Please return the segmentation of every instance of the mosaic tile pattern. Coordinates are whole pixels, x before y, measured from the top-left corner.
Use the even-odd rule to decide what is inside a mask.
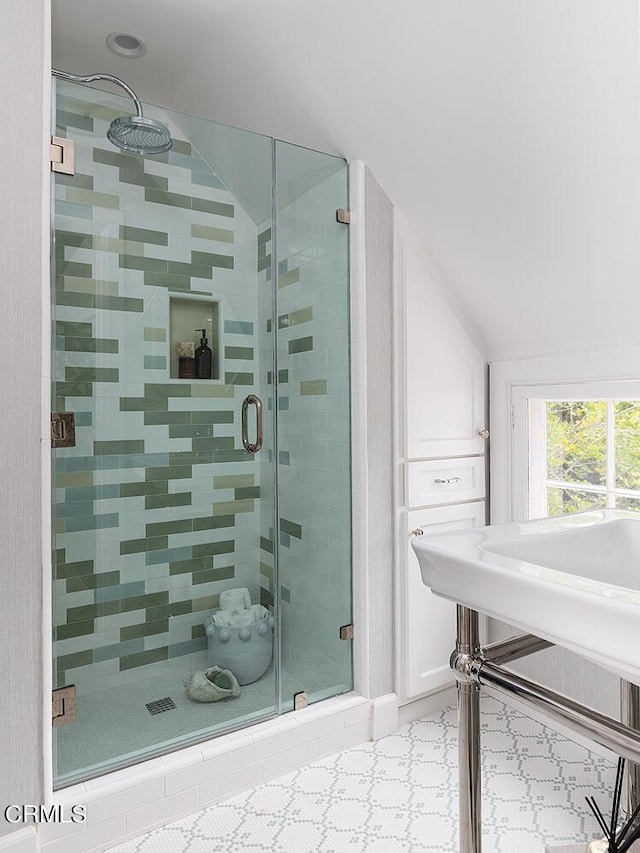
[[[452,708],[405,726],[394,735],[350,749],[116,847],[108,853],[193,853],[206,850],[215,853],[260,853],[396,853],[458,853],[457,755],[456,714]],[[488,853],[543,853],[545,845],[587,841],[598,837],[597,828],[583,798],[594,794],[603,807],[608,805],[615,772],[612,764],[486,695],[482,700],[483,754],[483,852]]]
[[[185,694],[183,678],[190,673],[205,669],[208,664],[206,651],[183,656],[141,670],[131,670],[120,677],[120,682],[88,694],[81,695],[78,700],[78,720],[73,725],[62,727],[57,731],[58,779],[65,784],[74,783],[76,774],[98,775],[107,771],[115,755],[131,761],[164,743],[172,744],[187,736],[206,734],[210,737],[235,727],[248,724],[275,712],[276,693],[273,666],[258,682],[243,687],[239,697],[212,705],[190,701]],[[174,701],[176,708],[151,721],[146,704],[168,696]]]
[[[98,776],[109,771],[115,755],[126,762],[133,762],[191,737],[210,739],[276,714],[278,702],[274,662],[258,681],[242,687],[239,697],[211,704],[193,702],[186,696],[183,680],[186,675],[206,668],[209,664],[207,652],[201,651],[141,669],[133,669],[120,673],[117,680],[107,681],[102,689],[78,696],[78,719],[74,724],[56,729],[57,767],[58,784],[69,785],[86,776]],[[168,696],[174,701],[176,708],[160,718],[151,720],[146,704]],[[294,679],[284,666],[280,668],[279,685],[284,695],[293,695],[304,672],[298,671]],[[316,664],[311,660],[305,680],[318,677]],[[329,671],[321,676],[324,681],[332,675]]]

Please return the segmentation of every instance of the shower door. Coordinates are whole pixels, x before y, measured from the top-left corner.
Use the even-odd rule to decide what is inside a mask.
[[[350,630],[352,601],[351,580],[351,491],[348,225],[338,221],[337,210],[348,208],[347,168],[343,159],[281,142],[275,142],[275,225],[277,262],[276,313],[278,500],[277,563],[278,567],[281,661],[280,708],[289,711],[300,691],[312,702],[352,689],[352,664]]]
[[[54,687],[75,689],[77,720],[54,727],[54,777],[57,788],[291,710],[296,694],[311,702],[352,688],[350,643],[339,636],[351,613],[347,228],[335,221],[335,207],[347,207],[345,162],[191,116],[145,106],[145,113],[169,126],[174,142],[169,153],[143,157],[118,151],[105,137],[110,121],[131,111],[128,99],[72,83],[57,83],[55,133],[75,141],[75,176],[55,174],[52,249],[53,382],[51,411],[74,416],[75,444],[53,449],[53,613]],[[204,631],[231,592],[243,589],[266,616],[261,628]],[[240,674],[248,656],[250,675],[240,678],[239,694],[202,702],[190,687],[213,664]],[[212,378],[190,378],[190,350],[198,346],[203,328],[213,355]]]

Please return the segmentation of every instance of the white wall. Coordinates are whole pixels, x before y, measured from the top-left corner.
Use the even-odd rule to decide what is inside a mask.
[[[394,564],[393,457],[393,348],[392,344],[393,310],[393,206],[367,168],[365,174],[365,265],[367,388],[367,443],[369,520],[368,525],[368,550],[369,592],[367,607],[370,630],[369,639],[370,696],[375,697],[390,693],[394,690],[393,667],[393,568]]]
[[[0,208],[0,281],[2,309],[0,313],[0,357],[3,368],[0,384],[4,424],[0,455],[0,470],[2,477],[0,542],[1,568],[0,627],[1,668],[0,675],[0,753],[3,762],[0,777],[0,805],[17,804],[40,804],[43,795],[42,742],[42,547],[41,524],[41,349],[42,283],[48,256],[48,235],[43,234],[43,116],[48,114],[44,73],[49,64],[49,5],[41,0],[9,0],[3,4],[0,59],[3,99],[4,152],[2,159],[2,204]],[[0,817],[0,836],[16,828]]]

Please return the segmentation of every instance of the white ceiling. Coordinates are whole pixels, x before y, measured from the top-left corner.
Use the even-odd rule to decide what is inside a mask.
[[[639,343],[640,337],[640,116],[637,0],[233,0],[53,0],[53,65],[75,73],[108,72],[125,78],[144,100],[366,162],[393,202],[402,209],[480,334],[489,358],[507,358]],[[103,40],[113,30],[135,33],[148,44],[143,59],[119,59],[109,52]]]

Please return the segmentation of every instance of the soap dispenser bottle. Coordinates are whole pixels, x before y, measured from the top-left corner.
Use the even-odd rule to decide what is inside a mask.
[[[195,378],[204,379],[212,379],[213,355],[211,348],[207,345],[208,343],[206,336],[206,328],[195,330],[201,331],[202,335],[200,341],[200,346],[195,351]]]

